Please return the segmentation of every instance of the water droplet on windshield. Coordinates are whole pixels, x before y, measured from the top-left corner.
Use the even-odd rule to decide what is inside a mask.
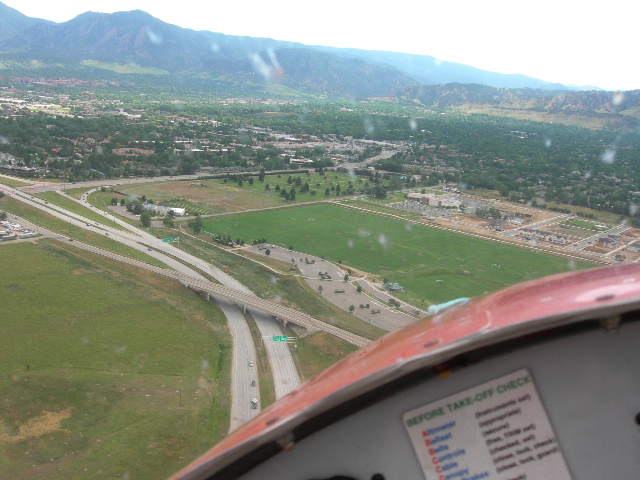
[[[615,160],[615,156],[616,152],[615,148],[607,148],[601,157],[602,162],[606,164],[613,164]]]
[[[349,248],[353,248],[354,245],[352,240],[347,240],[347,244]]]
[[[613,105],[620,105],[624,99],[624,94],[622,91],[618,91],[614,93],[612,100]]]
[[[152,31],[149,27],[145,27],[145,32],[150,41],[155,45],[160,45],[164,42],[161,36]]]
[[[410,120],[409,118],[409,125],[412,131],[413,129],[413,131],[417,130],[417,122],[415,119],[411,118]]]
[[[552,144],[552,143],[551,139],[547,138],[545,138],[544,141],[545,147],[550,148]]]
[[[8,139],[5,137],[1,135],[0,136],[0,144],[8,144],[10,143]]]

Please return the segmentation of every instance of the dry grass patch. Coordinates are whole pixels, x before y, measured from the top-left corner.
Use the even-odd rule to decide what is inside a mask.
[[[45,411],[42,415],[30,419],[26,422],[18,427],[18,432],[14,435],[4,433],[0,433],[0,445],[15,443],[31,438],[38,437],[60,430],[60,422],[65,419],[71,416],[72,408],[68,408],[58,412],[49,412]],[[3,431],[7,428],[3,426]]]

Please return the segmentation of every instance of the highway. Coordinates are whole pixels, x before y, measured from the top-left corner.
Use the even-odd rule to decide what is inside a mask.
[[[136,237],[105,225],[97,225],[85,218],[39,199],[2,185],[2,189],[14,198],[77,226],[101,234],[111,233],[110,238],[157,259],[176,271],[172,271],[130,259],[77,241],[73,242],[74,247],[82,248],[107,257],[178,279],[185,285],[193,281],[199,281],[204,284],[211,283],[200,273],[165,254],[139,244]],[[251,399],[256,396],[259,387],[258,380],[255,376],[253,367],[249,367],[249,360],[255,361],[255,348],[252,337],[243,314],[238,306],[225,301],[218,304],[227,318],[233,341],[232,380],[232,408],[230,430],[234,429],[257,414],[259,409],[251,409]],[[52,232],[46,233],[62,241],[68,241],[68,239]],[[296,388],[299,380],[297,372],[290,381]],[[285,368],[280,376],[287,376],[291,370]],[[256,387],[249,387],[252,379],[256,379]]]
[[[176,272],[140,262],[76,242],[75,246],[166,275],[176,278],[191,288],[212,295],[218,301],[223,297],[248,308],[263,336],[282,335],[280,327],[271,314],[285,321],[326,331],[359,346],[367,345],[371,341],[315,319],[310,316],[257,297],[233,278],[199,258],[194,257],[111,215],[89,206],[83,199],[77,200],[58,190],[60,194],[104,215],[107,222],[113,222],[128,231],[120,230],[109,225],[96,222],[18,190],[2,185],[2,189],[14,198],[64,221],[99,234],[107,235],[111,239],[159,260]],[[260,409],[251,409],[251,399],[259,392],[254,367],[249,367],[249,361],[255,362],[255,352],[252,338],[243,315],[239,307],[221,300],[219,305],[227,317],[234,342],[232,385],[232,419],[230,428],[234,429],[257,414]],[[300,386],[300,379],[289,348],[286,344],[268,341],[264,343],[274,379],[276,398],[280,398]],[[210,275],[224,285],[216,285],[188,266],[189,264]],[[256,387],[251,387],[251,380],[256,380]],[[64,241],[68,240],[51,233]],[[172,257],[182,260],[186,265]]]

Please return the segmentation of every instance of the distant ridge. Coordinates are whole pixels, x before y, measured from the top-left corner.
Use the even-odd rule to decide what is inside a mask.
[[[231,83],[259,85],[274,82],[304,93],[332,97],[362,98],[409,94],[421,85],[474,84],[497,88],[547,90],[545,94],[529,92],[525,94],[535,98],[555,92],[576,90],[580,87],[553,84],[521,74],[505,75],[451,62],[441,61],[431,56],[402,53],[314,46],[263,38],[231,36],[213,32],[185,29],[162,21],[140,10],[109,14],[86,12],[62,24],[28,17],[0,2],[0,59],[21,62],[36,60],[46,63],[58,63],[76,66],[88,61],[150,67],[174,74],[224,80]],[[478,88],[466,89],[466,96],[485,98],[489,93]],[[416,90],[414,96],[424,96],[429,89],[420,94]],[[520,97],[526,93],[510,93]],[[440,102],[448,101],[440,94]]]
[[[39,19],[26,16],[17,10],[10,7],[0,2],[0,42],[18,33],[28,27],[40,23],[53,23],[46,20]]]

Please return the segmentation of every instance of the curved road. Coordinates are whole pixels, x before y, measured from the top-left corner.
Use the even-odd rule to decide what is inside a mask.
[[[281,335],[280,327],[269,315],[254,308],[271,311],[285,320],[322,329],[360,346],[367,345],[370,341],[339,329],[301,313],[259,298],[234,279],[200,259],[187,254],[109,214],[104,213],[105,217],[127,230],[126,232],[104,224],[96,224],[82,216],[46,202],[21,191],[2,186],[6,192],[19,200],[58,218],[95,233],[108,235],[112,239],[159,260],[178,272],[179,280],[191,287],[214,295],[228,319],[234,342],[232,386],[233,402],[230,429],[234,429],[259,412],[251,408],[251,398],[258,397],[258,385],[251,387],[251,380],[258,381],[248,361],[255,363],[253,340],[244,318],[238,307],[222,300],[219,296],[231,297],[243,305],[256,307],[249,310],[263,336]],[[285,395],[301,384],[289,347],[285,344],[267,341],[265,345],[274,378],[277,399]],[[138,263],[146,268],[165,274],[170,271],[86,246],[95,252],[132,263]],[[174,256],[202,270],[224,284],[227,288],[214,284],[192,269],[167,255]],[[86,207],[85,197],[80,201],[57,191],[62,195]],[[82,248],[81,243],[75,242],[78,247]],[[149,245],[155,248],[149,251]]]

